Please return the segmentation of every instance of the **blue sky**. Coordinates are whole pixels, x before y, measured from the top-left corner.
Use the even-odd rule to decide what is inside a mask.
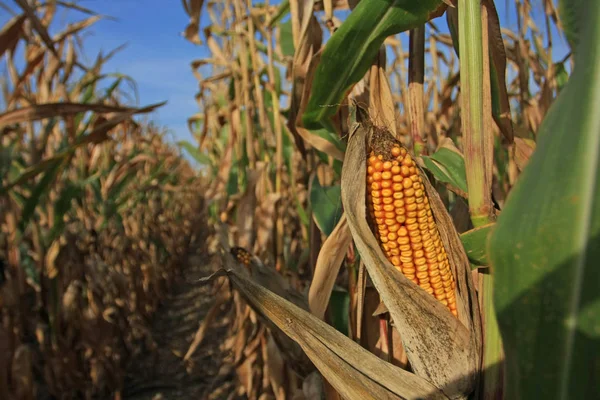
[[[167,104],[151,114],[153,120],[172,131],[176,140],[192,140],[187,127],[187,118],[199,111],[194,97],[197,91],[198,83],[190,68],[190,61],[207,55],[204,48],[193,44],[184,39],[181,33],[188,24],[189,18],[183,8],[181,1],[153,0],[80,0],[79,4],[96,12],[113,18],[100,20],[85,32],[84,37],[85,65],[90,65],[100,50],[106,53],[123,44],[128,46],[118,53],[105,65],[104,72],[118,72],[131,76],[137,83],[140,106],[166,101]],[[87,18],[86,14],[59,8],[50,30],[51,34],[63,29],[65,24]],[[0,24],[4,24],[11,16],[0,7]],[[11,10],[20,11],[13,2],[7,2]]]
[[[189,19],[180,1],[154,0],[83,0],[81,4],[101,14],[116,18],[116,20],[106,19],[96,23],[85,40],[85,49],[89,56],[93,57],[101,50],[106,52],[126,42],[128,46],[115,56],[106,66],[106,71],[114,71],[130,75],[137,83],[140,105],[145,105],[167,100],[167,104],[156,111],[152,116],[156,122],[169,128],[178,140],[183,139],[192,140],[187,127],[187,118],[199,111],[194,97],[197,91],[198,83],[191,70],[190,65],[191,60],[207,55],[204,49],[185,40],[181,33],[187,25]]]
[[[137,82],[140,106],[167,100],[168,103],[151,115],[156,122],[167,127],[173,132],[175,140],[192,140],[187,127],[187,119],[199,110],[194,98],[199,85],[190,68],[191,60],[208,56],[206,49],[188,42],[181,34],[189,20],[180,1],[154,0],[81,0],[79,4],[101,14],[113,17],[96,23],[85,35],[85,50],[90,63],[100,50],[107,52],[125,43],[127,47],[115,56],[105,67],[105,72],[120,72],[131,76]],[[513,6],[506,8],[506,4],[514,4],[513,1],[496,0],[502,26],[516,30],[516,19]],[[85,18],[85,14],[61,11],[55,18],[56,29],[73,20]],[[555,35],[554,44],[560,46],[553,57],[560,60],[566,52],[565,40]],[[441,30],[446,30],[445,16],[434,21]],[[4,10],[0,9],[0,23],[2,24],[10,17]],[[543,13],[539,12],[539,22],[543,27]],[[16,5],[11,4],[12,9],[17,10]]]

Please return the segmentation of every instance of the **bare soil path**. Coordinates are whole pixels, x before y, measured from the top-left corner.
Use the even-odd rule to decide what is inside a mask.
[[[129,369],[123,393],[123,399],[132,400],[185,399],[212,399],[227,398],[227,394],[232,392],[234,379],[233,370],[225,361],[226,355],[219,349],[226,332],[226,323],[222,312],[210,326],[203,343],[196,349],[189,365],[184,365],[183,358],[190,346],[201,322],[214,302],[214,294],[210,285],[206,286],[198,284],[196,279],[211,274],[210,258],[204,254],[190,254],[172,293],[157,311],[153,324],[152,332],[156,345],[156,350],[144,352],[138,359],[134,361]],[[219,392],[225,393],[222,397]]]

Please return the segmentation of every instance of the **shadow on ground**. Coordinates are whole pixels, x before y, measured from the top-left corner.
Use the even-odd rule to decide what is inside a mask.
[[[127,400],[190,399],[218,399],[229,398],[230,393],[235,391],[235,378],[233,370],[226,360],[226,355],[221,349],[221,344],[226,335],[227,325],[225,318],[225,305],[216,319],[211,325],[203,342],[195,351],[190,363],[184,364],[183,359],[201,322],[210,308],[215,298],[211,285],[200,285],[197,278],[209,275],[212,271],[210,257],[201,249],[194,253],[190,254],[172,293],[158,310],[152,328],[152,333],[155,343],[155,349],[148,349],[132,362],[128,372],[122,398]]]

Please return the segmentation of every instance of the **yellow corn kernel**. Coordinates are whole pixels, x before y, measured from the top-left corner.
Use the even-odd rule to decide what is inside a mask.
[[[367,200],[370,218],[377,238],[391,264],[410,279],[445,305],[455,316],[457,313],[454,276],[453,278],[447,256],[440,237],[423,184],[414,160],[402,146],[395,142],[392,146],[380,146],[382,154],[376,154],[374,149],[367,159],[367,178],[369,193]]]

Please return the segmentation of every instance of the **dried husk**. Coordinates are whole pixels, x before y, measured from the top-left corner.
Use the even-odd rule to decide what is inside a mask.
[[[474,388],[479,376],[481,353],[481,325],[478,306],[467,257],[451,219],[442,202],[425,175],[421,173],[439,231],[448,255],[456,283],[457,306],[459,318],[455,318],[442,304],[395,269],[385,256],[367,222],[365,199],[366,191],[366,169],[367,151],[370,147],[373,134],[376,129],[359,110],[357,122],[351,130],[342,171],[342,202],[355,243],[370,276],[388,310],[399,332],[411,366],[416,375],[426,379],[450,398],[465,398]]]
[[[245,299],[270,325],[274,324],[289,337],[298,343],[324,377],[343,398],[351,400],[360,400],[369,398],[384,399],[414,399],[418,398],[435,399],[448,399],[445,395],[425,379],[395,366],[382,360],[313,315],[256,282],[242,266],[237,264],[228,252],[222,256],[225,268],[203,280],[208,281],[219,275],[226,274]]]

